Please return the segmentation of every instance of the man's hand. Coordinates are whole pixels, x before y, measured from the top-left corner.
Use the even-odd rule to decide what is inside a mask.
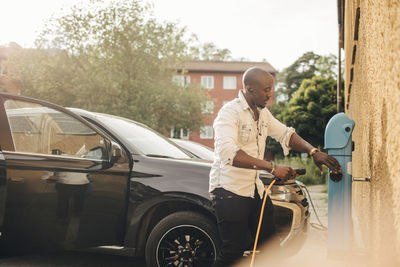
[[[333,157],[323,152],[317,151],[312,157],[314,161],[314,162],[320,169],[322,174],[323,172],[323,168],[322,166],[323,164],[327,166],[334,174],[343,172],[342,171],[342,169],[338,161]]]
[[[290,167],[286,166],[282,166],[276,165],[274,169],[272,174],[276,177],[283,181],[289,180],[290,179],[294,179],[297,175],[296,171]]]

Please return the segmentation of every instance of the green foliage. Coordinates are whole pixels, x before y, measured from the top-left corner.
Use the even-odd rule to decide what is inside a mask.
[[[337,79],[337,56],[332,54],[327,55],[329,56],[322,56],[318,59],[317,60],[315,64],[317,69],[316,76],[322,76],[326,78],[333,77],[331,78]]]
[[[283,151],[281,146],[279,142],[278,142],[274,139],[270,137],[268,137],[266,141],[266,151],[271,152],[273,156],[283,157]],[[272,104],[269,108],[270,111],[274,117],[281,121],[282,121],[281,115],[285,109],[285,106],[283,102],[277,102]]]
[[[311,143],[316,146],[322,147],[325,127],[330,118],[336,113],[336,93],[336,83],[337,75],[336,71],[337,59],[335,55],[321,56],[317,55],[312,52],[308,52],[304,54],[291,65],[278,74],[277,80],[276,91],[278,100],[287,99],[274,104],[270,108],[271,113],[279,120],[286,124],[295,128],[298,134]],[[283,156],[282,150],[279,143],[269,137],[266,146],[266,150],[271,152],[276,156]],[[297,152],[291,151],[290,155],[296,155]]]
[[[316,54],[312,52],[306,52],[291,65],[285,69],[277,75],[277,94],[286,99],[287,99],[289,102],[293,95],[299,88],[301,84],[304,79],[310,79],[315,76],[322,76],[326,78],[333,77],[335,80],[337,75],[335,69],[337,65],[337,59],[335,55],[331,54],[327,56],[321,56]]]
[[[74,6],[69,13],[49,22],[37,41],[38,49],[22,51],[10,59],[15,71],[14,80],[21,85],[23,94],[44,99],[61,105],[77,107],[99,112],[114,114],[140,121],[160,131],[167,131],[174,126],[197,130],[203,122],[200,103],[208,100],[208,96],[197,86],[180,86],[172,82],[172,78],[177,68],[186,57],[188,48],[184,40],[185,30],[179,28],[173,23],[160,24],[154,19],[146,6],[141,6],[138,0],[107,1],[99,0],[90,2],[85,6]]]
[[[310,79],[303,80],[303,81],[298,91],[293,96],[280,116],[282,120],[286,125],[294,127],[299,135],[315,146],[323,147],[324,141],[324,133],[326,125],[331,117],[336,113],[336,81],[332,78],[317,77],[317,76]]]
[[[324,174],[322,174],[319,168],[315,165],[311,157],[303,158],[296,156],[298,157],[289,157],[279,158],[275,159],[276,164],[281,165],[289,166],[293,168],[306,168],[306,174],[297,177],[296,179],[302,182],[307,185],[324,184],[327,182],[326,177],[328,169],[323,165],[324,170]]]
[[[192,46],[189,49],[189,55],[191,59],[198,60],[208,60],[227,61],[232,59],[231,52],[229,49],[222,49],[218,48],[214,43],[208,42],[203,44],[199,44],[193,40],[197,41],[197,37],[193,36],[192,42],[193,42]]]

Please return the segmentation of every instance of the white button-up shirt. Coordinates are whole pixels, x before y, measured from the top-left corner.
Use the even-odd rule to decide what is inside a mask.
[[[273,117],[273,116],[267,108],[259,109],[259,119],[255,122],[253,112],[250,108],[241,90],[238,97],[224,105],[220,110],[213,124],[215,135],[215,144],[214,161],[210,173],[209,192],[217,188],[221,187],[236,194],[247,197],[254,197],[255,187],[257,185],[258,194],[263,197],[264,189],[264,185],[260,179],[258,170],[240,168],[232,166],[234,157],[239,149],[251,156],[260,159],[264,158],[266,139],[268,135],[280,142],[286,156],[290,150],[289,143],[290,137],[294,133],[294,129],[286,126]]]

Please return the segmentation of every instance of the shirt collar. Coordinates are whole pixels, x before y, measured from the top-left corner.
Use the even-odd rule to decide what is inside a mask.
[[[248,104],[246,99],[245,98],[242,90],[240,90],[238,94],[239,102],[241,106],[244,110],[248,109],[251,110]]]

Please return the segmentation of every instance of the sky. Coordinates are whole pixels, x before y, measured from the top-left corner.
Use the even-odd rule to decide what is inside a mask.
[[[196,34],[202,43],[211,42],[221,49],[226,48],[230,50],[233,58],[245,58],[251,61],[260,61],[265,60],[278,70],[286,68],[304,53],[310,51],[322,55],[337,54],[338,33],[337,16],[337,0],[195,0],[142,0],[143,2],[152,4],[154,16],[161,21],[175,22],[181,27],[186,27],[188,32]],[[11,1],[0,0],[0,45],[5,45],[12,41],[17,43],[23,47],[33,47],[35,38],[41,30],[45,22],[52,16],[58,16],[74,4],[81,2],[81,0],[15,0]]]

